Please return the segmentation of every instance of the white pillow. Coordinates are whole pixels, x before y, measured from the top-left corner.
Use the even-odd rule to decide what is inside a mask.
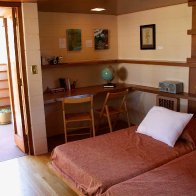
[[[192,117],[194,115],[192,114],[182,113],[173,111],[162,107],[156,106],[154,106],[147,114],[143,121],[141,123],[138,127],[136,132],[144,134],[152,137],[153,138],[163,142],[167,144],[172,147],[174,146],[178,138],[181,134],[183,130]]]

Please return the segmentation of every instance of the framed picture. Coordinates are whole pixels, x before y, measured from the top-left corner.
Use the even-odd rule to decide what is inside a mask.
[[[95,29],[94,32],[94,46],[95,50],[100,50],[107,49],[109,48],[108,37],[108,29]]]
[[[81,50],[81,30],[79,29],[68,29],[66,30],[67,40],[67,47],[68,51],[77,51]]]
[[[155,24],[149,24],[151,25],[146,25],[140,26],[140,49],[156,49],[155,28]]]

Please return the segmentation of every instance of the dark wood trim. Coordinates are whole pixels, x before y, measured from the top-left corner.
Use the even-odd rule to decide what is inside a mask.
[[[196,64],[194,63],[188,65],[190,66],[188,67],[192,68],[196,68]]]
[[[23,18],[22,13],[22,9],[20,6],[18,9],[18,15],[19,31],[19,35],[21,52],[22,70],[23,84],[24,96],[25,102],[26,120],[26,124],[28,128],[28,136],[27,134],[28,140],[29,154],[34,155],[34,151],[32,135],[30,112],[30,109],[28,95],[28,88],[27,75],[25,54],[24,39],[23,27],[22,18]]]
[[[135,60],[121,59],[117,61],[119,62],[117,63],[127,63],[136,64],[140,64],[155,65],[170,66],[186,67],[190,66],[185,62],[169,61],[160,61],[144,60]]]
[[[188,6],[192,6],[192,29],[188,30],[187,33],[189,35],[191,35],[191,58],[188,58],[187,60],[189,67],[189,93],[193,93],[195,96],[195,90],[196,82],[195,78],[196,68],[196,14],[195,16],[196,10],[196,0],[188,0]],[[193,100],[189,100],[188,105],[188,111],[192,113],[195,113],[196,111],[196,102]]]
[[[196,58],[194,57],[190,57],[192,58],[187,58],[187,62],[189,65],[190,67],[191,64],[195,64],[196,62]]]
[[[0,7],[21,7],[21,2],[4,2],[0,1]]]
[[[190,29],[192,30],[187,30],[187,34],[190,35],[195,35],[196,33],[196,29]]]
[[[196,6],[196,1],[194,0],[188,0],[188,6]]]

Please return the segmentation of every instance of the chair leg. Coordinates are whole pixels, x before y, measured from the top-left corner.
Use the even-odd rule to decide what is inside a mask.
[[[93,109],[91,109],[91,116],[92,120],[91,118],[92,125],[93,135],[94,138],[95,136],[95,127],[94,114]]]
[[[65,143],[67,143],[67,124],[65,122],[64,127],[64,131],[65,139]]]
[[[126,102],[124,105],[126,113],[128,125],[130,128],[131,125],[128,112],[127,106]]]
[[[96,136],[95,131],[95,127],[94,120],[92,120],[92,125],[93,137],[95,137]]]
[[[128,111],[126,111],[127,119],[128,125],[130,128],[131,125],[128,113]]]
[[[111,133],[112,131],[112,126],[110,117],[109,112],[109,110],[107,106],[105,107],[106,111],[107,117],[110,130]]]

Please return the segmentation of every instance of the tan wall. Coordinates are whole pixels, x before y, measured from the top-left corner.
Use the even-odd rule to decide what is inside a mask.
[[[82,61],[106,59],[116,59],[118,55],[117,36],[117,17],[113,16],[86,14],[75,14],[63,13],[39,12],[39,18],[40,40],[41,56],[63,56],[63,61],[65,62]],[[58,87],[59,84],[58,79],[61,77],[69,77],[72,81],[77,80],[77,87],[100,84],[105,82],[101,78],[101,69],[107,65],[96,65],[79,66],[58,68],[56,69],[43,69],[43,91],[48,87]],[[82,51],[68,51],[65,49],[59,48],[59,39],[66,39],[66,30],[66,29],[75,28],[81,29],[82,35]],[[103,50],[94,50],[94,40],[93,33],[95,28],[105,28],[109,30],[109,49]],[[86,40],[92,40],[93,44],[91,48],[86,47]]]
[[[63,13],[39,12],[39,24],[40,34],[41,56],[63,56],[63,62],[81,61],[101,59],[116,59],[118,51],[117,38],[117,23],[116,16],[112,16],[87,14],[75,14]],[[81,29],[82,35],[82,51],[68,51],[65,49],[59,48],[59,39],[66,39],[66,29]],[[94,47],[89,47],[91,48],[86,47],[86,41],[91,39],[94,43],[93,37],[93,33],[95,28],[105,28],[109,30],[109,49],[97,51],[94,50]]]
[[[187,30],[191,28],[192,9],[186,4],[178,5],[155,9],[118,16],[118,47],[119,45],[118,55],[120,59],[154,60],[177,61],[186,61],[186,58],[191,56],[191,37],[187,34]],[[125,82],[157,87],[159,82],[165,80],[173,80],[182,81],[184,84],[186,93],[188,89],[189,68],[152,65],[126,64],[120,64],[119,67],[124,67],[127,72],[128,76]],[[131,112],[132,122],[139,123],[147,112],[155,103],[156,98],[153,94],[141,93],[133,93],[130,99],[129,107]],[[157,50],[140,50],[140,25],[146,25],[148,24],[156,24],[156,42]],[[187,107],[187,104],[185,100],[181,100],[181,111],[186,111]]]
[[[77,14],[57,13],[53,13],[39,12],[40,45],[41,51],[41,55],[46,57],[55,56],[63,56],[63,62],[98,60],[116,59],[118,55],[117,36],[117,17],[113,16],[86,14]],[[95,65],[69,66],[60,68],[46,69],[42,69],[43,85],[43,91],[48,87],[52,88],[59,87],[59,78],[64,78],[68,77],[72,80],[70,81],[77,80],[77,87],[89,86],[104,83],[106,82],[101,79],[101,70],[109,64],[102,65],[98,64],[99,65]],[[45,105],[46,127],[48,136],[55,135],[63,132],[62,118],[62,114],[61,107],[59,108],[57,104],[49,104]],[[72,28],[81,29],[82,37],[82,51],[69,51],[65,48],[63,49],[59,47],[59,39],[66,39],[66,29],[70,29]],[[109,49],[103,50],[94,50],[94,38],[93,33],[95,28],[105,28],[109,30]],[[92,43],[92,47],[86,47],[86,41],[91,39]],[[111,65],[115,68],[118,65]]]
[[[191,28],[192,14],[191,8],[186,4],[181,4],[179,5],[171,6],[139,12],[118,16],[118,30],[119,58],[125,59],[164,60],[185,61],[187,57],[190,57],[191,53],[190,47],[191,43],[191,36],[187,35],[187,30]],[[148,24],[156,24],[156,50],[140,50],[140,25],[146,25]]]

